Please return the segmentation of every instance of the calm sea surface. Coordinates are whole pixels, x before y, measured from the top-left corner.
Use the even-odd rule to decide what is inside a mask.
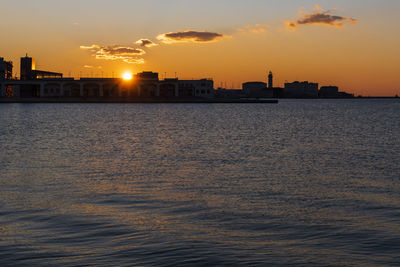
[[[285,100],[276,105],[264,104],[49,104],[0,104],[0,266],[237,266],[400,266],[400,100]]]

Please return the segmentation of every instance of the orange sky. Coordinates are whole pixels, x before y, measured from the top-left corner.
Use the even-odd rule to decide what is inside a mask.
[[[15,71],[19,74],[19,58],[27,53],[36,59],[38,69],[62,72],[67,76],[120,76],[124,71],[136,72],[150,70],[159,72],[161,77],[174,77],[176,72],[181,79],[202,78],[214,78],[216,88],[222,85],[239,89],[244,81],[266,81],[267,71],[272,70],[275,75],[275,85],[282,86],[285,81],[306,80],[326,85],[339,85],[341,90],[367,96],[392,96],[400,93],[400,43],[396,10],[400,10],[400,2],[395,0],[379,1],[322,1],[318,3],[310,1],[258,1],[223,0],[216,2],[206,0],[202,2],[173,0],[169,1],[150,0],[145,3],[137,1],[126,2],[121,0],[114,1],[113,5],[104,0],[79,2],[80,9],[76,9],[77,0],[61,1],[55,6],[51,0],[37,0],[34,4],[19,0],[4,0],[3,21],[9,21],[0,25],[4,37],[0,43],[0,57],[14,61]],[[142,38],[151,40],[155,46],[147,47],[135,43]]]

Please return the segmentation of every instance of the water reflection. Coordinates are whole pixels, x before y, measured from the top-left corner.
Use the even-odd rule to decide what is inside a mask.
[[[0,181],[0,265],[26,264],[101,265],[244,265],[287,264],[310,265],[389,265],[399,259],[396,252],[400,245],[398,228],[400,207],[398,177],[400,170],[394,155],[400,155],[400,147],[396,140],[399,130],[398,102],[328,101],[288,101],[275,106],[261,105],[0,105],[0,137],[2,174]]]

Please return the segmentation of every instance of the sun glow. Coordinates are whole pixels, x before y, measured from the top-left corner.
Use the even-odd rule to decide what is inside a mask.
[[[132,73],[127,72],[123,74],[122,78],[127,81],[132,80],[133,76]]]

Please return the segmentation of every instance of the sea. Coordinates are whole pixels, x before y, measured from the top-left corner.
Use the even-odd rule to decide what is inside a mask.
[[[0,266],[288,266],[400,266],[400,99],[344,99],[340,100],[280,100],[279,104],[0,104]]]

